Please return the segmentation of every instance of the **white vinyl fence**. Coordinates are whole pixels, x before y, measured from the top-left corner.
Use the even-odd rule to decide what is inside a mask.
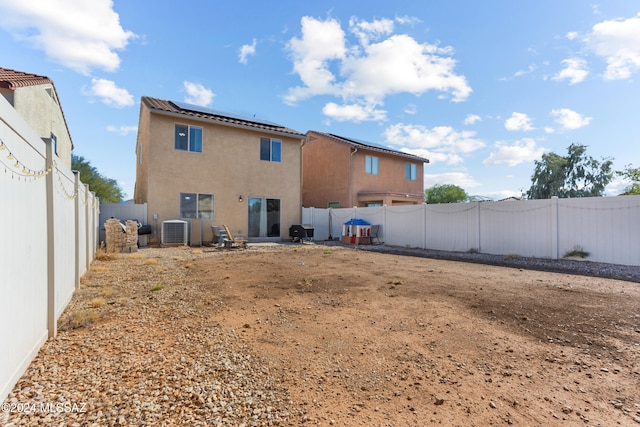
[[[458,252],[477,251],[483,253],[559,259],[577,246],[590,253],[587,260],[607,263],[640,266],[640,196],[618,196],[589,198],[533,200],[422,205],[414,205],[331,209],[303,208],[303,223],[314,225],[314,239],[319,240],[341,237],[342,225],[352,218],[364,219],[373,225],[380,225],[380,239],[387,245]]]
[[[33,359],[44,342],[57,334],[57,321],[79,285],[81,276],[88,270],[96,250],[98,227],[98,200],[88,187],[80,182],[80,177],[61,162],[53,152],[53,144],[42,140],[4,98],[0,96],[0,328],[2,332],[2,343],[0,347],[0,402],[3,401]]]

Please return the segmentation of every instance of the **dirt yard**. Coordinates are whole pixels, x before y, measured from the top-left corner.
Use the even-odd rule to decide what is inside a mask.
[[[270,391],[278,396],[270,413],[280,413],[280,421],[269,424],[256,417],[216,424],[206,413],[189,412],[191,425],[253,425],[420,426],[435,424],[454,426],[519,425],[523,426],[586,425],[591,426],[640,425],[640,284],[630,282],[362,251],[345,247],[302,244],[223,251],[215,249],[192,250],[144,249],[134,256],[121,255],[117,260],[97,261],[65,314],[59,338],[48,342],[12,394],[14,399],[25,399],[24,388],[39,386],[40,399],[48,393],[41,370],[50,368],[62,351],[73,361],[74,348],[83,347],[84,361],[92,360],[89,342],[100,332],[101,351],[126,342],[123,334],[136,336],[128,351],[131,360],[160,352],[169,361],[179,342],[185,353],[197,353],[198,337],[212,327],[223,331],[229,342],[250,358],[252,367],[269,376]],[[90,412],[74,419],[99,422],[108,405],[87,388],[78,390],[72,377],[66,399],[91,401]],[[107,282],[112,289],[93,324],[77,328],[70,326],[72,314],[93,302]],[[123,366],[106,369],[118,381],[128,381],[134,368]],[[153,424],[138,407],[138,415],[121,415],[120,424],[135,425],[141,419]],[[179,415],[162,420],[167,425],[186,425]],[[191,338],[181,340],[178,331],[189,330]],[[122,268],[128,278],[114,280]],[[163,289],[152,290],[151,284],[162,282]],[[117,373],[118,369],[129,371],[129,376]],[[150,381],[164,381],[161,374]],[[118,399],[116,389],[109,399]],[[20,426],[22,417],[13,419]]]

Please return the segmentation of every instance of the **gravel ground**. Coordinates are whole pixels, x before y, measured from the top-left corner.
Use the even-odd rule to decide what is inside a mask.
[[[82,285],[61,317],[58,336],[47,341],[7,399],[0,414],[0,426],[118,426],[122,425],[255,426],[288,425],[289,413],[283,408],[290,407],[287,394],[271,376],[268,366],[252,358],[244,343],[233,330],[223,330],[206,312],[222,303],[214,299],[201,299],[202,290],[188,282],[186,273],[198,258],[225,255],[221,252],[182,248],[144,249],[137,254],[102,257],[93,262],[90,272],[83,277]]]
[[[587,276],[614,279],[640,283],[640,266],[634,266],[593,262],[587,260],[572,258],[556,259],[525,257],[510,255],[496,255],[466,252],[456,252],[416,249],[411,249],[382,245],[374,245],[370,246],[359,246],[361,250],[376,251],[401,255],[406,255],[445,260],[458,261],[500,266]]]

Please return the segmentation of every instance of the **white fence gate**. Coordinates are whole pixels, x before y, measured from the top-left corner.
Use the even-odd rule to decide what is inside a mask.
[[[57,321],[79,285],[81,276],[87,271],[94,256],[97,242],[99,202],[87,186],[81,183],[78,175],[62,164],[54,153],[51,142],[45,142],[37,135],[4,98],[0,97],[0,328],[3,334],[0,349],[0,402],[3,401],[33,359],[44,342],[57,334]]]
[[[590,253],[588,260],[599,262],[628,265],[640,265],[640,196],[618,196],[589,198],[533,200],[444,204],[430,204],[383,207],[327,209],[303,208],[302,223],[313,225],[315,239],[339,238],[342,231],[342,224],[353,218],[363,219],[374,225],[380,225],[380,237],[387,245],[458,252],[475,251],[492,254],[550,258],[555,259],[560,258],[577,246]]]

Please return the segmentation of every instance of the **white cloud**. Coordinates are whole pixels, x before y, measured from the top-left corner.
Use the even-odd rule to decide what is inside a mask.
[[[566,34],[566,38],[569,40],[574,40],[578,38],[579,34],[576,32],[569,32]]]
[[[85,95],[98,97],[106,105],[118,107],[126,107],[134,105],[134,97],[125,89],[117,87],[114,81],[103,79],[93,78],[91,89],[88,91],[84,91]]]
[[[185,99],[184,97],[185,102],[196,105],[205,106],[209,106],[216,95],[209,89],[205,87],[201,84],[187,81],[184,81],[183,84],[186,94]]]
[[[447,184],[456,185],[464,189],[477,187],[482,185],[471,176],[465,172],[448,172],[450,173],[436,174],[424,174],[424,183],[425,187],[431,187],[438,184],[443,185]]]
[[[552,110],[550,114],[555,118],[555,122],[559,124],[563,129],[568,130],[573,130],[589,125],[592,119],[591,117],[586,117],[572,110],[564,108],[565,109],[557,109]]]
[[[16,39],[25,41],[37,49],[44,51],[47,56],[55,62],[86,75],[94,68],[110,71],[117,71],[121,61],[116,51],[124,49],[132,38],[136,37],[134,33],[123,29],[120,23],[119,16],[113,9],[113,0],[95,0],[89,1],[75,0],[20,1],[0,0],[0,25],[11,33]]]
[[[417,113],[417,106],[414,104],[408,104],[404,109],[403,111],[407,114],[413,115]]]
[[[247,60],[248,56],[252,56],[255,55],[257,42],[255,38],[254,38],[251,45],[244,45],[240,48],[239,57],[239,62],[243,64],[246,64],[248,59]]]
[[[327,116],[338,121],[351,121],[355,122],[384,120],[386,117],[386,111],[384,110],[376,109],[376,104],[355,104],[341,105],[331,102],[324,105],[322,112]]]
[[[574,58],[570,58],[562,61],[565,66],[559,73],[552,77],[552,80],[559,81],[567,79],[569,80],[569,84],[572,85],[584,81],[589,72],[588,73],[587,64],[584,59]]]
[[[538,67],[534,64],[532,64],[525,70],[519,70],[514,73],[514,77],[520,77],[527,74],[533,73],[537,68]]]
[[[395,21],[400,24],[404,24],[413,25],[422,22],[419,18],[405,15],[403,16],[397,16],[395,17]]]
[[[609,20],[598,23],[592,27],[592,32],[587,35],[584,40],[588,47],[597,55],[605,59],[607,66],[603,77],[608,80],[627,79],[635,72],[640,71],[640,13],[634,17],[626,19]]]
[[[306,16],[301,19],[302,35],[300,39],[293,37],[287,44],[287,48],[290,52],[293,60],[294,73],[298,74],[304,86],[289,89],[289,93],[285,97],[285,101],[291,104],[315,95],[326,94],[336,94],[340,93],[334,85],[335,77],[329,66],[329,61],[344,58],[346,54],[345,35],[339,23],[335,20],[320,21]]]
[[[394,21],[389,19],[383,19],[371,21],[371,22],[359,20],[354,17],[349,20],[350,31],[359,39],[360,43],[364,46],[368,45],[372,39],[376,40],[393,32],[394,28]]]
[[[367,46],[362,56],[350,56],[342,62],[341,72],[348,77],[342,86],[343,95],[352,96],[369,96],[377,98],[382,98],[393,93],[410,93],[417,95],[432,90],[450,94],[455,102],[464,100],[472,93],[465,78],[452,72],[456,62],[448,56],[452,52],[452,48],[443,48],[433,45],[419,43],[414,39],[406,35],[394,35],[384,41]]]
[[[526,138],[519,141],[509,144],[502,142],[497,142],[495,145],[496,151],[492,152],[487,159],[483,161],[483,165],[500,165],[515,166],[522,163],[536,160],[540,158],[544,152],[544,148],[537,146],[536,141],[530,138]]]
[[[473,114],[468,114],[464,121],[464,124],[467,125],[472,125],[482,120],[482,119],[479,115]]]
[[[108,132],[116,133],[122,136],[125,136],[131,133],[136,133],[138,128],[137,125],[127,126],[116,126],[110,125],[106,128]]]
[[[526,114],[517,112],[513,112],[511,117],[505,121],[505,128],[510,131],[519,131],[517,130],[526,131],[530,131],[535,129],[532,125],[531,120]]]
[[[462,160],[458,153],[470,153],[485,146],[484,142],[475,138],[475,132],[471,131],[457,131],[451,127],[443,126],[435,127],[432,129],[419,125],[406,125],[401,123],[388,127],[384,132],[386,140],[389,144],[404,147],[402,151],[417,153],[417,150],[425,150],[424,156],[435,162],[441,161],[450,164],[460,163]]]
[[[316,95],[329,95],[342,98],[346,103],[363,105],[382,104],[386,96],[398,93],[408,93],[419,95],[428,91],[436,91],[449,95],[454,102],[465,100],[472,91],[465,77],[454,73],[456,61],[451,58],[452,48],[417,42],[411,36],[392,34],[394,21],[383,19],[367,22],[351,18],[350,31],[357,37],[352,45],[348,45],[347,36],[339,22],[333,19],[319,20],[309,17],[302,17],[302,37],[289,39],[287,47],[293,61],[293,70],[304,84],[289,89],[284,98],[285,102],[292,104]]]
[[[465,161],[460,155],[453,152],[441,152],[424,149],[400,148],[399,151],[410,154],[429,159],[430,164],[436,164],[440,163],[448,165],[456,165],[461,164]]]

